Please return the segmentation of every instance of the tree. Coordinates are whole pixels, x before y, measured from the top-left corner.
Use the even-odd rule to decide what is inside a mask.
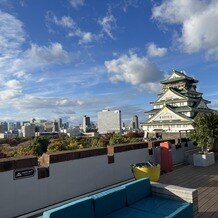
[[[31,148],[32,149],[34,154],[38,155],[42,155],[43,153],[47,152],[47,148],[49,143],[49,139],[45,137],[35,137],[32,143]]]
[[[60,139],[52,139],[49,144],[47,148],[47,151],[50,152],[62,151],[67,150],[67,143],[64,141]]]
[[[128,142],[127,141],[125,137],[120,134],[112,134],[114,135],[110,138],[109,143],[111,145],[120,144]]]
[[[195,117],[193,125],[194,129],[189,134],[189,138],[197,142],[200,147],[201,145],[202,152],[204,152],[209,149],[213,149],[214,143],[216,138],[218,138],[218,113],[216,112],[212,112],[214,113],[200,113]]]

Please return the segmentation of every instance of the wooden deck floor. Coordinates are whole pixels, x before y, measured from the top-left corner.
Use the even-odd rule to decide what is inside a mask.
[[[180,167],[169,173],[161,175],[159,182],[167,184],[176,185],[189,188],[196,188],[198,191],[198,208],[199,206],[198,212],[199,212],[198,216],[207,218],[209,217],[218,218],[218,160],[214,165],[207,167],[195,167],[190,165],[186,166]]]

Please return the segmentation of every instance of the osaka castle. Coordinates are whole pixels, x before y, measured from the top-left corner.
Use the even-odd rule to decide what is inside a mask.
[[[192,123],[195,116],[200,112],[212,112],[213,110],[208,108],[207,104],[211,102],[204,99],[201,93],[196,90],[198,81],[192,77],[186,75],[185,73],[173,70],[172,74],[165,80],[161,81],[162,87],[162,93],[158,95],[157,101],[151,103],[154,109],[144,112],[148,114],[148,120],[143,124],[143,128],[145,135],[149,133],[170,132],[176,132],[187,131],[193,129]]]

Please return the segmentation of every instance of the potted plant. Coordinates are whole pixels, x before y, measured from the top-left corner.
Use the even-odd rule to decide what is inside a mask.
[[[201,147],[201,151],[198,153],[193,155],[193,159],[195,167],[196,166],[208,166],[214,163],[215,162],[214,157],[214,153],[212,152],[214,144],[216,138],[218,138],[218,114],[217,112],[214,112],[210,113],[200,113],[195,117],[193,125],[194,129],[189,134],[189,138],[194,141]]]

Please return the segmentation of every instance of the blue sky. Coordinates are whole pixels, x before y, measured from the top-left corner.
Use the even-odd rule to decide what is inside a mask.
[[[149,102],[154,101],[161,89],[160,80],[164,79],[173,69],[182,70],[199,80],[198,90],[204,93],[204,97],[212,102],[210,107],[218,109],[217,73],[218,65],[218,30],[217,26],[218,14],[218,0],[162,0],[158,1],[146,0],[91,0],[0,0],[0,120],[28,120],[32,118],[41,118],[52,119],[63,117],[75,125],[81,122],[83,115],[91,116],[91,120],[96,121],[97,112],[105,108],[118,109],[122,111],[123,122],[129,120],[136,114],[142,123],[146,118],[144,111],[151,108]]]

